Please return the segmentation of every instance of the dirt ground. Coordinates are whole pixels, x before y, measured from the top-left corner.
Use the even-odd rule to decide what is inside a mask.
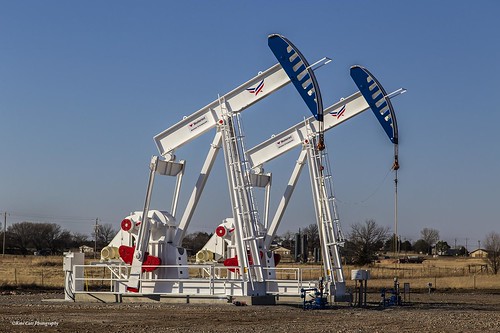
[[[57,293],[36,293],[13,291],[0,294],[0,332],[175,332],[351,332],[500,332],[500,293],[457,293],[411,294],[410,303],[403,306],[382,308],[377,303],[378,295],[370,293],[367,308],[358,308],[345,305],[337,305],[324,310],[303,310],[298,303],[270,306],[236,306],[230,303],[206,304],[130,303],[74,303],[60,302],[64,295]]]

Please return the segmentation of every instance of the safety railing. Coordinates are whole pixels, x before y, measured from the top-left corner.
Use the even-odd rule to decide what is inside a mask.
[[[247,282],[238,271],[240,267],[233,267],[213,265],[164,265],[158,266],[154,272],[144,272],[141,277],[138,294],[160,294],[239,295],[243,294]],[[101,263],[88,265],[75,265],[73,271],[72,289],[77,293],[91,293],[122,294],[127,291],[128,275],[131,266],[123,263]],[[271,293],[296,295],[300,294],[300,289],[304,287],[312,287],[317,281],[303,281],[303,268],[264,268],[267,284]],[[180,270],[187,270],[186,278],[177,277]]]

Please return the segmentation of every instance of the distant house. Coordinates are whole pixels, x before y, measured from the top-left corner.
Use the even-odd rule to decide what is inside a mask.
[[[93,253],[94,251],[94,249],[93,248],[86,245],[83,245],[79,247],[80,253]]]
[[[280,246],[272,250],[274,251],[274,252],[283,256],[289,256],[291,254],[291,250]]]
[[[471,252],[470,253],[470,257],[475,258],[487,258],[488,256],[488,252],[484,249],[480,249],[480,248],[475,250]]]

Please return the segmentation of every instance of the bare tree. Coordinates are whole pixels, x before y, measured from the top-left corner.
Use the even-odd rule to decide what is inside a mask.
[[[52,242],[53,253],[56,252],[61,252],[63,251],[71,248],[73,239],[73,236],[70,231],[69,231],[65,229],[60,232],[60,233],[57,239],[54,239],[53,244]]]
[[[486,237],[484,241],[484,247],[488,254],[486,259],[489,263],[494,274],[497,274],[500,268],[500,234],[494,232],[490,232]]]
[[[432,245],[436,244],[436,243],[439,239],[439,231],[435,229],[431,228],[425,228],[421,230],[421,238],[429,244]]]
[[[208,242],[211,237],[211,235],[205,232],[194,232],[196,233],[192,233],[185,236],[182,242],[182,246],[187,249],[189,250],[192,255],[195,254],[202,249],[207,242]]]
[[[98,226],[94,232],[92,233],[92,237],[97,240],[97,246],[99,247],[103,247],[108,245],[115,236],[116,236],[117,232],[113,227],[111,224],[101,224],[103,225],[98,225]]]
[[[73,233],[71,242],[73,247],[77,247],[88,244],[89,243],[89,239],[88,235],[81,233]]]
[[[308,252],[313,253],[315,248],[319,248],[321,247],[320,243],[318,227],[316,223],[313,223],[308,226],[303,230],[303,234],[307,236],[307,242]]]
[[[431,254],[431,247],[436,244],[439,239],[439,231],[435,229],[431,228],[425,228],[421,230],[421,239],[423,240],[429,245],[428,254]]]
[[[37,251],[43,250],[47,248],[47,242],[46,238],[50,228],[51,228],[50,224],[42,223],[37,223],[27,222],[31,225],[30,229],[31,229],[29,237],[29,241],[30,247],[34,247]]]
[[[50,251],[54,253],[64,246],[61,241],[61,236],[63,232],[58,224],[52,223],[33,223],[33,231],[31,237],[32,244],[34,245],[37,250],[50,249]],[[68,232],[64,230],[65,233],[69,233]]]
[[[7,232],[6,236],[10,239],[6,242],[13,247],[18,248],[22,254],[27,255],[27,250],[30,245],[33,228],[32,229],[33,223],[26,222],[17,223],[13,224],[7,228]]]
[[[294,245],[295,237],[295,233],[291,231],[287,231],[280,237],[282,242],[281,244],[284,248],[293,249]]]
[[[51,223],[53,224],[47,224],[46,229],[47,230],[44,236],[45,236],[47,244],[47,247],[53,250],[57,250],[61,242],[61,236],[63,232],[67,233],[67,231],[63,230],[61,230],[61,227],[57,224]]]
[[[351,231],[349,237],[349,241],[352,243],[353,259],[356,264],[362,265],[371,263],[373,257],[378,250],[382,248],[389,235],[389,228],[377,225],[376,221],[372,219],[368,219],[364,224],[358,223],[351,226]]]
[[[71,246],[72,235],[68,230],[61,229],[60,225],[53,223],[44,223],[22,222],[13,224],[7,229],[8,243],[11,246],[20,250],[22,254],[26,254],[29,249],[35,249],[41,253],[48,254],[52,253],[53,254],[59,253]]]

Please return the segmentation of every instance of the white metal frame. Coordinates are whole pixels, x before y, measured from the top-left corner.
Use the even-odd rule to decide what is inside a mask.
[[[246,168],[242,138],[239,126],[235,126],[234,122],[239,122],[238,116],[240,112],[289,83],[290,79],[282,69],[281,65],[277,64],[201,109],[159,134],[154,138],[161,155],[165,160],[161,160],[155,156],[151,159],[148,187],[142,216],[147,216],[156,174],[171,175],[167,173],[157,172],[161,165],[175,162],[174,150],[215,127],[217,130],[196,184],[178,227],[174,240],[174,246],[180,247],[216,158],[221,145],[224,150],[226,161],[228,182],[236,227],[236,250],[241,272],[249,275],[248,295],[266,295],[268,291],[264,284],[265,278],[259,252],[267,253],[267,249],[262,241],[264,235],[259,236],[257,213],[253,201],[252,189]],[[142,223],[139,229],[128,284],[129,291],[137,291],[140,287],[142,268],[148,243],[150,223]],[[177,180],[172,209],[176,211],[181,179]],[[328,63],[329,59],[324,58],[316,63],[316,68]],[[267,267],[274,267],[274,261],[266,260]],[[253,260],[251,266],[247,254],[247,249]]]
[[[283,195],[265,236],[264,243],[269,246],[274,238],[295,188],[303,167],[308,159],[309,170],[313,199],[322,249],[322,256],[326,280],[326,285],[339,299],[345,295],[345,283],[339,249],[343,242],[343,238],[339,223],[339,219],[334,196],[332,192],[334,186],[326,186],[327,182],[331,181],[331,175],[328,162],[324,156],[326,152],[317,151],[316,140],[319,129],[313,116],[274,136],[260,144],[246,151],[247,158],[254,171],[258,173],[262,171],[264,163],[268,162],[297,147],[301,146],[302,148]],[[343,99],[324,110],[324,132],[371,108],[359,91]],[[387,95],[390,99],[401,94],[406,91],[401,88]],[[266,207],[269,206],[268,198],[266,195]]]

